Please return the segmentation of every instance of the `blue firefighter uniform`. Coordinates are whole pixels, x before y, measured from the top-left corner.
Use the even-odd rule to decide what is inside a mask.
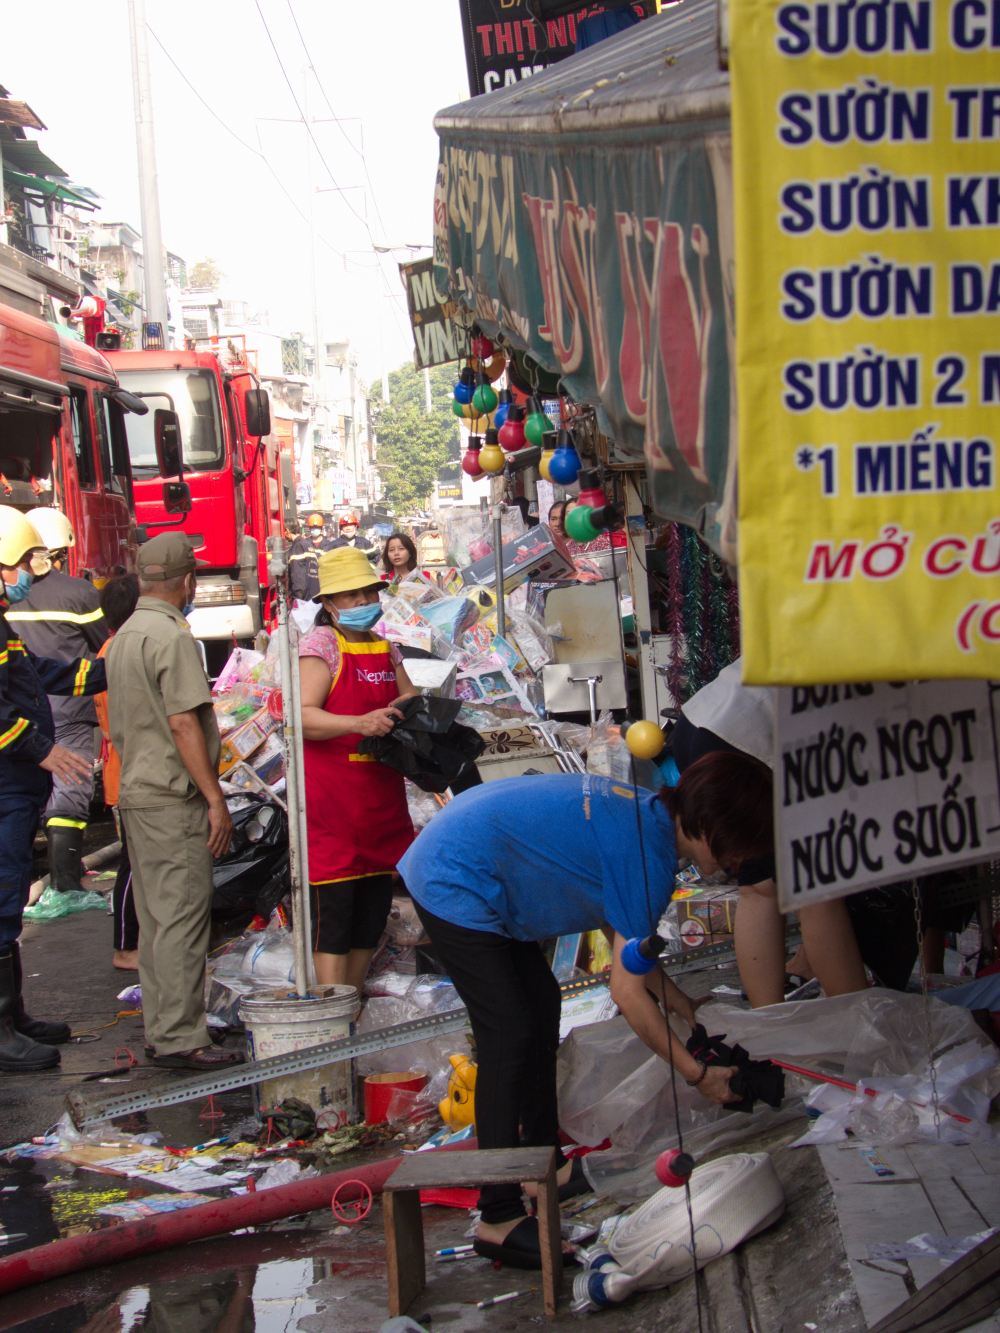
[[[20,935],[23,912],[29,893],[33,841],[41,812],[50,796],[52,776],[40,766],[54,745],[54,727],[48,694],[81,698],[106,690],[105,662],[81,658],[69,663],[33,656],[5,619],[8,601],[0,596],[0,953],[4,953]]]

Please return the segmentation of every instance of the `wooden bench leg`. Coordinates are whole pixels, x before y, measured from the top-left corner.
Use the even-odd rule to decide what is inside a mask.
[[[553,1152],[545,1182],[539,1182],[536,1201],[542,1266],[542,1279],[545,1314],[550,1318],[555,1317],[563,1280],[562,1245],[555,1151]]]
[[[383,1197],[384,1221],[388,1278],[388,1300],[390,1316],[396,1317],[405,1314],[411,1303],[424,1288],[426,1279],[423,1231],[419,1192],[415,1190],[385,1191]]]

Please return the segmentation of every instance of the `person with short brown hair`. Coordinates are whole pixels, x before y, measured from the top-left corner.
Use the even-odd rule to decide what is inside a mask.
[[[204,982],[212,890],[212,858],[229,850],[233,824],[216,774],[221,742],[202,661],[184,613],[194,601],[196,560],[188,540],[179,533],[163,533],[141,546],[138,559],[140,596],[135,610],[111,641],[107,654],[109,730],[121,760],[119,808],[128,840],[139,929],[138,963],[148,1058],[157,1066],[204,1071],[243,1061],[239,1053],[213,1046],[205,1023]]]

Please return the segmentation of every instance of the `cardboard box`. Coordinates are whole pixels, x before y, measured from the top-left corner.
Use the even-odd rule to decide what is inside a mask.
[[[219,771],[220,775],[224,775],[239,762],[247,760],[281,725],[281,720],[270,716],[266,706],[240,727],[226,736],[223,741],[220,754]]]
[[[572,557],[560,538],[556,537],[546,525],[539,524],[505,544],[501,547],[504,592],[508,593],[528,579],[554,580],[573,574],[575,568]],[[462,570],[462,578],[467,586],[479,584],[492,585],[496,583],[496,564],[493,552]]]
[[[694,948],[732,941],[735,924],[736,909],[739,897],[738,891],[730,889],[721,892],[716,891],[710,895],[696,893],[692,896],[674,900],[682,943],[685,948]]]

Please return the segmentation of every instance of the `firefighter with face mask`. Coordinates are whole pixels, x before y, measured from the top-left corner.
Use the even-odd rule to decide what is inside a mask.
[[[326,535],[323,514],[316,512],[310,514],[305,521],[305,532],[292,543],[288,556],[290,594],[298,600],[315,600],[319,590],[318,557],[333,546],[333,540]]]
[[[68,784],[92,782],[93,764],[56,742],[48,694],[78,698],[106,689],[105,663],[83,657],[69,663],[36,657],[29,651],[5,614],[28,598],[33,585],[32,558],[46,555],[46,541],[18,509],[0,504],[0,774],[0,1072],[34,1072],[60,1063],[56,1045],[69,1039],[69,1025],[32,1020],[25,1012],[21,991],[22,977],[18,943],[31,880],[32,846],[40,815],[49,798],[53,776]]]
[[[95,658],[109,634],[99,604],[99,591],[88,581],[65,573],[69,548],[76,543],[71,523],[60,510],[52,507],[32,509],[25,517],[37,529],[47,547],[47,555],[33,559],[33,583],[29,595],[9,611],[6,618],[32,655],[69,663],[82,657]],[[66,783],[56,776],[44,816],[48,846],[50,882],[57,891],[81,890],[83,844],[94,783]],[[92,698],[61,698],[54,696],[49,699],[57,743],[93,764],[97,716]]]

